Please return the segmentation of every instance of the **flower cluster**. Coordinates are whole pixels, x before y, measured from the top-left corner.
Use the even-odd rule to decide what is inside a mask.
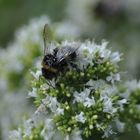
[[[78,32],[76,34],[79,32],[82,37],[92,38],[99,39],[97,40],[104,38],[108,39],[110,42],[111,46],[117,50],[118,50],[124,54],[125,58],[121,67],[128,71],[134,78],[139,78],[140,76],[139,70],[140,64],[139,52],[140,50],[139,43],[140,45],[139,35],[140,37],[140,30],[139,26],[140,22],[140,15],[138,14],[140,11],[139,7],[140,3],[140,1],[136,0],[133,1],[129,0],[126,2],[122,0],[115,1],[113,0],[81,0],[68,0],[67,6],[66,9],[68,19],[65,19],[65,23],[67,20],[72,22],[71,26],[72,25],[78,28]]]
[[[42,29],[45,23],[50,23],[50,21],[47,16],[41,16],[40,18],[36,18],[31,20],[28,25],[26,25],[18,29],[15,34],[15,39],[4,49],[0,49],[0,103],[0,135],[0,139],[6,140],[8,139],[8,135],[7,134],[11,128],[17,126],[19,122],[21,122],[23,118],[20,116],[27,116],[32,113],[33,107],[29,104],[29,100],[27,100],[26,95],[29,85],[31,78],[32,78],[29,73],[29,69],[33,69],[31,68],[37,65],[37,61],[43,51],[43,47],[42,33]]]
[[[40,56],[43,51],[43,47],[42,33],[42,29],[45,23],[50,23],[50,21],[47,16],[43,16],[38,19],[32,19],[29,24],[30,25],[24,26],[18,30],[15,34],[15,40],[11,43],[9,45],[6,49],[7,50],[1,50],[0,55],[0,62],[1,68],[0,66],[1,73],[1,77],[6,80],[7,86],[10,90],[12,89],[23,88],[28,85],[30,80],[27,80],[29,75],[28,74],[28,70],[32,68],[37,62],[37,58]]]
[[[6,49],[1,49],[0,52],[0,95],[1,99],[0,104],[1,107],[0,112],[0,139],[7,139],[7,132],[9,127],[13,129],[21,120],[24,115],[32,112],[32,107],[25,100],[26,92],[32,77],[32,88],[28,95],[34,99],[37,109],[30,119],[27,120],[17,131],[13,131],[10,135],[10,140],[52,140],[50,139],[59,140],[79,140],[98,139],[108,137],[112,135],[122,133],[126,130],[131,130],[136,128],[140,133],[140,83],[135,81],[125,83],[123,80],[120,86],[118,81],[121,81],[118,63],[121,59],[121,55],[117,52],[112,52],[107,47],[108,42],[103,41],[99,46],[93,41],[88,40],[84,42],[76,41],[63,41],[59,44],[60,40],[67,39],[98,37],[98,39],[105,37],[113,44],[110,45],[123,50],[129,50],[126,55],[127,59],[122,66],[127,68],[132,74],[135,73],[138,77],[140,72],[135,69],[139,67],[139,57],[137,57],[135,52],[139,53],[139,25],[139,14],[132,13],[135,11],[139,11],[138,1],[129,1],[125,3],[122,1],[118,1],[116,6],[114,0],[104,0],[104,2],[97,0],[94,1],[90,0],[69,0],[67,10],[67,19],[63,19],[64,22],[51,25],[55,31],[56,42],[49,44],[50,52],[53,52],[54,48],[58,48],[69,46],[73,47],[78,46],[76,59],[72,62],[73,66],[69,64],[68,71],[59,73],[53,80],[46,79],[42,76],[40,55],[42,57],[43,48],[42,29],[46,23],[50,24],[50,20],[45,16],[30,21],[29,25],[20,28],[16,33],[14,41],[8,45]],[[102,4],[105,12],[99,11]],[[32,69],[31,73],[33,77],[29,74],[29,69]],[[117,7],[112,8],[112,4]],[[37,70],[33,68],[37,66]]]
[[[119,87],[120,89],[120,95],[126,99],[127,99],[128,103],[126,104],[125,105],[120,111],[120,119],[122,122],[126,122],[125,128],[128,132],[129,129],[129,131],[135,128],[137,128],[140,133],[140,122],[139,124],[140,120],[140,82],[135,81],[137,80],[132,80],[134,81],[125,82],[125,84],[124,84]]]
[[[1,70],[0,77],[0,95],[1,99],[0,104],[1,108],[0,109],[0,117],[1,115],[0,124],[0,132],[1,130],[0,136],[3,140],[8,138],[7,137],[7,133],[11,127],[18,125],[17,124],[18,122],[22,120],[21,116],[29,114],[29,111],[31,114],[32,106],[28,107],[29,105],[29,99],[27,102],[26,97],[26,93],[29,88],[30,82],[32,78],[29,72],[29,70],[33,69],[35,67],[39,67],[40,65],[40,55],[42,58],[43,48],[43,36],[42,38],[43,27],[46,23],[49,24],[51,23],[50,19],[46,16],[42,16],[38,18],[35,18],[29,21],[29,24],[25,25],[18,29],[15,33],[15,39],[11,42],[9,44],[5,49],[0,49],[0,72]],[[56,31],[56,38],[62,38],[63,30],[60,26],[58,29],[58,25],[52,25]],[[22,102],[23,105],[21,110],[19,104],[21,102]],[[7,123],[6,123],[2,120],[6,120]],[[14,97],[17,95],[18,99]],[[4,112],[2,111],[6,108],[7,108]],[[10,112],[7,116],[8,111]],[[72,33],[71,37],[74,34]],[[15,110],[13,111],[11,112],[11,110]],[[75,29],[74,27],[73,32]],[[12,106],[10,105],[13,104]],[[17,109],[12,109],[15,108]]]
[[[59,136],[65,136],[65,138],[69,138],[76,134],[79,139],[85,138],[96,137],[96,134],[98,134],[102,137],[107,137],[111,134],[113,134],[112,126],[111,125],[113,121],[117,119],[118,112],[123,106],[127,101],[122,96],[117,95],[118,91],[115,85],[116,82],[120,81],[120,76],[118,68],[118,63],[121,59],[120,53],[116,52],[111,52],[107,47],[107,42],[103,41],[101,45],[98,45],[91,41],[88,40],[84,42],[65,41],[59,44],[57,43],[53,43],[54,48],[59,48],[67,46],[79,46],[76,59],[73,63],[74,63],[75,67],[70,66],[70,69],[64,73],[60,73],[57,77],[51,80],[46,79],[41,75],[41,71],[32,72],[34,79],[32,82],[32,91],[28,94],[35,99],[35,103],[38,107],[34,115],[36,119],[36,116],[41,116],[45,117],[42,130],[40,128],[40,134],[43,138],[48,140],[55,137],[55,132],[58,132]],[[34,126],[37,130],[39,129],[35,127],[36,122],[33,116],[32,121],[34,125],[29,125],[31,130],[34,130]],[[26,135],[26,130],[25,125],[22,134],[27,140],[30,135]],[[47,122],[47,125],[44,123]],[[47,138],[45,137],[47,134]]]

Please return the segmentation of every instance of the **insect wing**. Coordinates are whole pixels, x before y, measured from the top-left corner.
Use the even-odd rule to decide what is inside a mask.
[[[48,24],[45,24],[44,27],[43,34],[44,48],[44,55],[47,53],[45,52],[50,53],[50,49],[49,46],[51,39],[52,41],[53,36],[52,31]]]
[[[79,47],[80,46],[76,47],[64,47],[58,50],[56,57],[57,57],[57,62],[60,62],[64,60],[64,59],[68,59],[71,54],[75,52],[76,52]]]

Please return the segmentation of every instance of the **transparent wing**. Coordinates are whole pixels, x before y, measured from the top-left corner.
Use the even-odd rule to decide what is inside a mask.
[[[48,50],[47,43],[46,44],[48,37],[47,33],[48,34],[47,30],[48,26],[48,24],[45,24],[44,26],[43,35],[44,47],[44,56],[46,53],[47,48]]]
[[[43,34],[44,48],[44,54],[45,56],[46,52],[50,52],[49,47],[48,43],[49,45],[51,38],[52,40],[52,33],[51,29],[48,24],[45,24],[44,27]]]
[[[63,48],[59,49],[56,55],[57,59],[57,62],[60,62],[64,60],[65,59],[69,59],[69,57],[72,53],[76,52],[79,47],[80,46],[75,47],[71,47],[67,46],[65,47],[61,47]]]

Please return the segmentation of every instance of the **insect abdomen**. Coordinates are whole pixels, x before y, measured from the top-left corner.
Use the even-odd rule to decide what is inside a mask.
[[[57,76],[57,72],[55,72],[48,70],[44,68],[42,68],[42,75],[47,79],[51,79]]]

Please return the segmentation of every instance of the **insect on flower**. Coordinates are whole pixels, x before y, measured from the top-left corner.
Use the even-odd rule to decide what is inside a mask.
[[[44,45],[44,57],[42,63],[42,75],[47,79],[51,79],[56,77],[61,73],[63,73],[69,70],[70,66],[76,68],[76,64],[75,66],[74,61],[76,60],[78,53],[77,55],[77,51],[79,47],[80,46],[62,46],[61,48],[57,48],[56,46],[55,50],[54,48],[52,53],[49,52],[49,45],[47,41],[48,41],[49,33],[49,29],[48,24],[45,24],[43,33]]]

